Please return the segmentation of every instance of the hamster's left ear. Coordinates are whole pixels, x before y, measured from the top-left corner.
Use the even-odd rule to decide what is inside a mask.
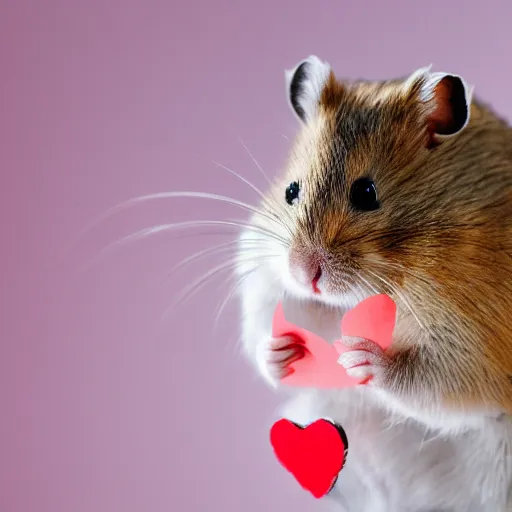
[[[331,68],[329,64],[312,55],[298,64],[294,69],[285,71],[286,89],[289,104],[296,115],[302,122],[307,123],[314,117],[318,108],[320,99],[322,92],[331,72]]]
[[[433,145],[437,144],[460,133],[469,123],[472,97],[473,93],[473,87],[468,85],[462,77],[454,74],[437,72],[432,74],[430,67],[417,70],[408,80],[405,86],[412,87],[416,86],[420,101],[427,105],[427,129]]]

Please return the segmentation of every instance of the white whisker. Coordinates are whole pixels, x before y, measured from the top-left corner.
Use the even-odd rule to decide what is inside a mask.
[[[240,137],[239,140],[253,162],[259,170],[264,177],[268,184],[271,185],[272,183],[263,169],[257,161],[246,145]]]
[[[173,273],[196,260],[209,255],[215,255],[232,250],[241,242],[237,239],[210,247],[195,253],[187,257],[173,267],[171,269],[164,279],[168,278]],[[267,247],[273,247],[269,242],[262,239],[243,239],[243,245],[249,244],[252,248],[265,247],[265,244],[268,244]],[[244,249],[240,249],[236,251],[239,255],[244,252]]]
[[[392,290],[402,301],[406,307],[414,317],[420,327],[420,328],[424,329],[423,323],[422,323],[405,297],[398,288],[394,286],[388,281],[377,274],[367,269],[366,271],[382,282]]]
[[[241,228],[270,237],[285,247],[285,242],[273,233],[259,227],[248,224],[231,221],[226,221],[214,220],[210,221],[206,220],[200,220],[198,221],[187,221],[175,223],[164,224],[142,229],[136,232],[126,236],[114,242],[102,250],[99,254],[108,252],[118,246],[147,237],[148,236],[174,230],[192,227],[196,227],[217,226]]]
[[[255,266],[258,266],[262,259],[274,259],[280,255],[274,254],[263,254],[259,253],[249,258],[235,258],[216,266],[198,279],[185,288],[172,304],[163,313],[162,318],[166,317],[170,310],[176,307],[183,302],[191,297],[196,293],[211,279],[223,271],[235,269],[239,263],[250,262],[254,262]]]
[[[361,280],[366,285],[367,285],[372,292],[372,293],[379,294],[379,291],[366,279],[361,275],[357,275],[357,279]]]
[[[223,301],[220,305],[217,311],[214,322],[214,329],[216,329],[221,316],[230,299],[231,299],[243,282],[258,269],[258,266],[240,275],[236,280],[234,284],[231,288],[226,295],[225,299]]]
[[[225,196],[203,192],[189,191],[176,191],[172,192],[161,192],[132,198],[117,205],[109,209],[92,221],[78,233],[77,238],[81,238],[83,236],[97,225],[114,215],[130,207],[143,202],[161,199],[183,198],[215,200],[220,202],[224,202],[241,208],[245,210],[262,216],[266,218],[270,221],[279,225],[283,226],[278,215],[276,214],[271,215],[261,210],[241,201]]]
[[[272,239],[280,246],[286,247],[286,242],[278,236],[271,232],[265,229],[248,223],[244,223],[236,221],[206,220],[200,220],[198,221],[187,221],[176,223],[164,224],[142,229],[115,241],[109,244],[98,252],[88,263],[83,265],[82,272],[83,272],[93,265],[98,263],[103,259],[116,250],[130,243],[138,241],[150,236],[165,232],[187,228],[204,227],[228,227],[242,229],[265,236],[267,240]]]
[[[237,177],[255,191],[261,198],[265,198],[263,192],[248,180],[233,170],[224,165],[219,163],[220,162],[213,161],[213,163],[222,169],[223,169]]]

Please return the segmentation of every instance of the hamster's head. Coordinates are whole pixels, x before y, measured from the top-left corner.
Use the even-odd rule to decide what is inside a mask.
[[[265,215],[255,214],[253,223],[274,236],[266,239],[280,257],[272,259],[272,268],[282,282],[287,293],[341,307],[351,307],[364,298],[375,293],[399,294],[412,275],[417,286],[431,265],[447,257],[446,247],[455,242],[449,229],[462,221],[460,208],[454,208],[454,201],[462,202],[458,141],[466,129],[470,116],[471,90],[460,76],[446,73],[434,73],[425,67],[402,79],[383,82],[339,81],[327,64],[312,55],[286,74],[286,89],[289,103],[300,127],[284,172],[274,183],[261,205]]]

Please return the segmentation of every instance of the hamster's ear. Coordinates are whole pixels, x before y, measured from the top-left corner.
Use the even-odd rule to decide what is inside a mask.
[[[432,141],[439,143],[446,139],[458,134],[469,124],[473,88],[466,83],[462,77],[454,74],[437,72],[432,74],[430,67],[417,70],[407,81],[409,86],[417,86],[420,100],[427,105],[427,129]]]
[[[312,55],[298,64],[294,69],[285,71],[286,88],[288,100],[293,111],[302,122],[306,123],[311,120],[314,116],[318,107],[321,94],[331,71],[329,64]]]

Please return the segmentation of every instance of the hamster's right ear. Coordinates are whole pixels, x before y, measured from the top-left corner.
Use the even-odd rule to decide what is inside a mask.
[[[428,106],[427,127],[429,138],[428,145],[434,147],[442,141],[457,135],[469,124],[473,89],[461,76],[450,73],[438,72],[432,73],[430,66],[417,71],[405,82],[406,88],[419,92],[419,100]]]
[[[288,100],[293,111],[302,122],[306,123],[312,119],[317,111],[322,91],[331,73],[331,69],[328,63],[322,61],[317,57],[312,55],[298,64],[294,69],[285,71],[286,87]]]

